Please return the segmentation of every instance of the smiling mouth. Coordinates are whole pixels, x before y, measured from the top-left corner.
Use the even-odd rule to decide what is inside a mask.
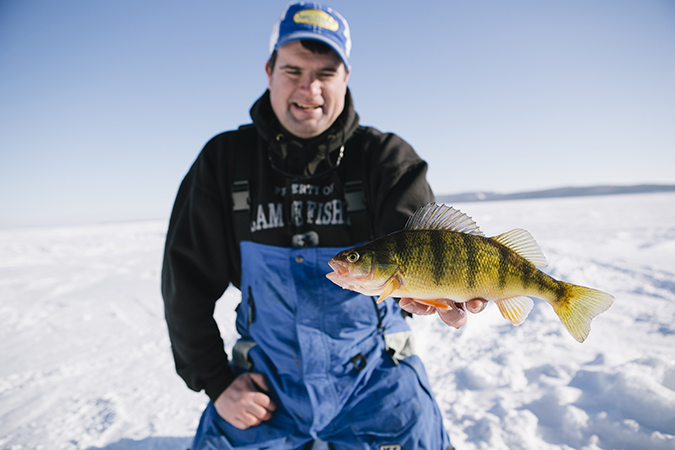
[[[308,110],[313,110],[321,108],[321,106],[319,105],[313,105],[297,103],[293,103],[295,106],[301,109]]]

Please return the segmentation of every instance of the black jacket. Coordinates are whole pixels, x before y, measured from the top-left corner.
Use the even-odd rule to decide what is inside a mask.
[[[192,390],[204,390],[214,401],[234,379],[213,314],[216,300],[220,298],[230,283],[238,287],[241,276],[239,247],[234,234],[231,191],[234,178],[234,152],[250,152],[253,158],[252,171],[249,181],[251,194],[251,239],[259,243],[288,247],[301,245],[346,246],[357,243],[344,210],[344,180],[351,176],[346,171],[361,170],[372,236],[381,236],[402,228],[410,215],[420,206],[434,199],[426,178],[427,165],[408,144],[395,135],[360,126],[348,90],[343,112],[329,130],[310,140],[298,140],[280,125],[272,111],[267,91],[251,108],[252,125],[217,135],[207,143],[181,184],[170,220],[166,242],[162,275],[162,290],[168,327],[177,371]],[[242,133],[254,133],[251,148],[236,148]]]

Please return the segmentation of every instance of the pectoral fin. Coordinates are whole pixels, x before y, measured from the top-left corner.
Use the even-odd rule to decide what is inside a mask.
[[[446,310],[451,309],[451,308],[447,303],[443,302],[439,299],[413,299],[417,302],[432,306]]]
[[[401,281],[398,276],[392,276],[389,280],[385,285],[383,290],[378,298],[377,303],[382,302],[385,298],[389,296],[404,284]]]
[[[510,321],[514,326],[518,326],[522,324],[528,316],[534,305],[534,303],[532,299],[526,296],[519,296],[496,301],[496,302],[503,317]]]

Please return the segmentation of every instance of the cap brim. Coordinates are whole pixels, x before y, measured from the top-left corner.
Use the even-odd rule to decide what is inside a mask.
[[[346,56],[341,48],[336,42],[329,38],[315,33],[303,31],[291,33],[286,35],[278,41],[275,47],[275,50],[293,41],[300,40],[312,40],[324,43],[333,49],[344,63],[347,72],[350,72],[350,65]]]

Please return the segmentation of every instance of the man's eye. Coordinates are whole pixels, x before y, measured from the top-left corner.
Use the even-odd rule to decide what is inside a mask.
[[[326,79],[331,78],[335,75],[334,72],[321,72],[317,74],[320,79]]]
[[[291,69],[286,69],[285,72],[288,75],[292,76],[296,76],[300,75],[300,71],[299,70]]]

